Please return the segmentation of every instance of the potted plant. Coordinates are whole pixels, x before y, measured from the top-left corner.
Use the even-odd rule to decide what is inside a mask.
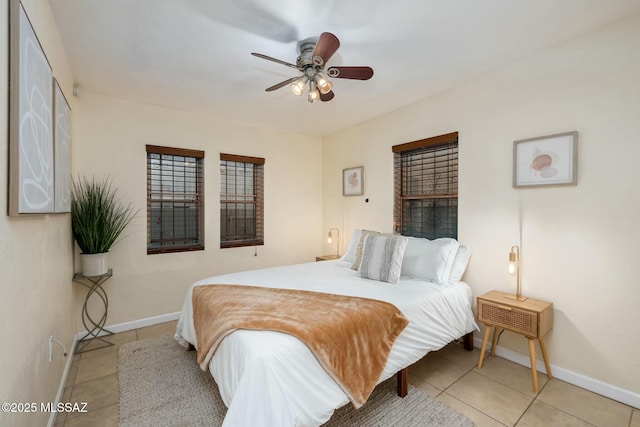
[[[117,197],[117,192],[107,177],[102,181],[89,180],[85,178],[80,178],[72,184],[71,217],[72,231],[74,238],[81,250],[82,274],[86,276],[97,276],[108,272],[108,266],[107,262],[108,252],[125,228],[137,213],[131,206],[122,204]]]

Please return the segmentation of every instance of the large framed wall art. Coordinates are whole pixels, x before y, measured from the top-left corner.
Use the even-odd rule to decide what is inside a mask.
[[[9,100],[9,196],[8,211],[9,215],[48,213],[54,212],[54,181],[53,118],[52,114],[53,96],[53,82],[52,69],[21,3],[17,0],[9,0],[10,12],[10,54],[9,69],[10,77]]]
[[[53,108],[54,144],[54,186],[55,192],[54,196],[55,212],[58,213],[70,212],[71,206],[71,109],[57,80],[54,77],[53,91]]]

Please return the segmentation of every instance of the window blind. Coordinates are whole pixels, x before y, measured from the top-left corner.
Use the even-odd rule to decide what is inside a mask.
[[[264,168],[265,158],[243,156],[221,153],[220,158],[220,222],[221,248],[260,245],[264,245]]]
[[[204,205],[203,200],[204,172],[203,168],[204,158],[204,151],[146,145],[147,155],[147,254],[196,250],[204,250],[204,228],[203,223]]]
[[[457,132],[398,145],[391,147],[394,154],[394,230],[402,235],[428,238],[450,237],[457,238],[458,176],[458,134]]]

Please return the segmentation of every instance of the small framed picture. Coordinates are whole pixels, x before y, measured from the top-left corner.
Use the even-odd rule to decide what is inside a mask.
[[[514,141],[513,158],[513,187],[518,188],[548,186],[571,185],[577,185],[577,153],[578,131]]]
[[[360,167],[355,167],[343,169],[343,196],[354,196],[363,195],[364,190],[363,179],[363,166],[358,166]]]

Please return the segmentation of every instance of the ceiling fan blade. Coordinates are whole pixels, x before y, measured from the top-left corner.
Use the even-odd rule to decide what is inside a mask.
[[[299,79],[299,77],[295,77],[288,79],[270,87],[264,90],[268,92],[273,91],[274,91],[287,85]]]
[[[320,36],[313,52],[312,57],[314,64],[318,66],[322,66],[328,62],[332,55],[336,52],[340,45],[338,38],[334,34],[327,32],[323,32]]]
[[[297,69],[299,68],[295,65],[278,59],[262,54],[253,52],[251,54],[256,57],[274,62],[293,68]]]
[[[333,91],[330,91],[325,94],[322,94],[320,91],[320,100],[324,102],[325,102],[329,101],[333,99],[335,95]]]
[[[328,76],[335,78],[353,79],[360,80],[368,80],[373,76],[374,72],[372,68],[367,66],[337,66],[333,67],[330,67],[327,71]]]

